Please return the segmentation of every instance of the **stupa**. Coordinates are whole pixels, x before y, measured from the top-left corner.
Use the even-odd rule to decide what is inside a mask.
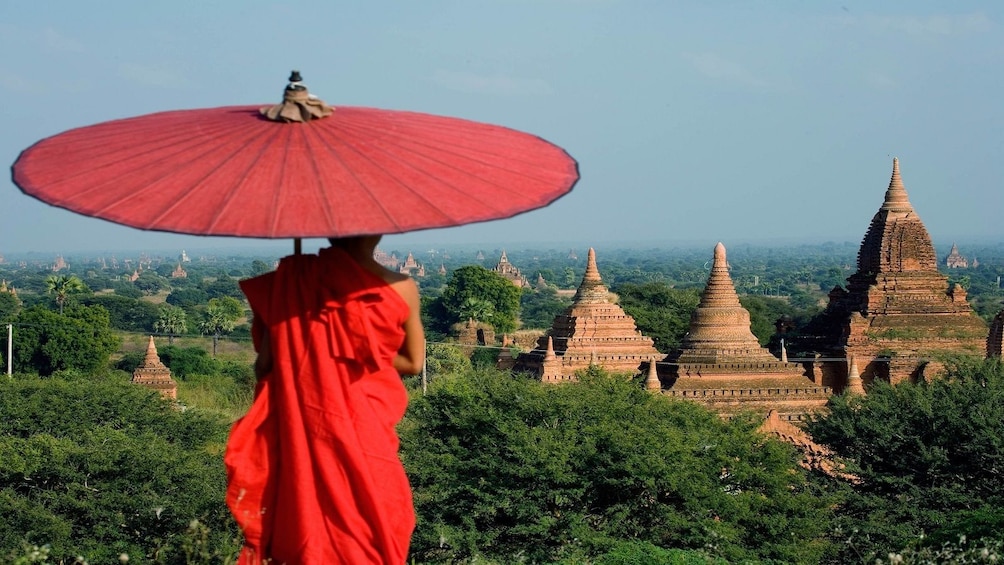
[[[144,359],[134,371],[131,382],[157,390],[165,399],[177,399],[177,384],[171,376],[170,369],[161,362],[155,345],[153,336],[150,337]]]
[[[610,372],[638,374],[643,365],[662,356],[655,348],[652,339],[641,334],[634,321],[616,302],[616,296],[604,285],[596,264],[595,251],[590,247],[585,273],[571,304],[563,313],[555,317],[551,329],[538,340],[536,349],[519,355],[516,364],[516,370],[533,373],[546,382],[559,382],[575,380],[575,372],[594,364]]]
[[[946,267],[951,268],[968,268],[969,263],[966,257],[961,255],[956,244],[954,242],[949,254],[946,258],[945,263]]]
[[[966,299],[966,291],[959,285],[949,286],[947,277],[938,272],[938,259],[927,230],[911,204],[901,178],[898,159],[894,159],[892,175],[881,207],[872,219],[859,250],[856,272],[849,277],[846,291],[838,286],[829,294],[830,300],[826,310],[810,323],[809,332],[823,337],[822,343],[814,348],[824,356],[840,360],[817,364],[820,382],[840,390],[847,384],[848,365],[844,360],[852,357],[856,359],[865,388],[877,377],[894,383],[925,378],[937,373],[941,365],[935,359],[944,353],[980,355],[987,333],[987,326],[972,310]]]
[[[692,315],[688,332],[681,341],[680,348],[670,353],[659,368],[664,373],[667,386],[663,394],[703,403],[719,413],[726,414],[746,409],[764,411],[775,408],[784,419],[798,419],[804,414],[824,405],[830,396],[830,389],[816,384],[803,375],[803,369],[797,364],[779,360],[760,344],[750,328],[750,314],[741,304],[729,274],[725,246],[719,242],[716,246],[710,275],[698,305]]]

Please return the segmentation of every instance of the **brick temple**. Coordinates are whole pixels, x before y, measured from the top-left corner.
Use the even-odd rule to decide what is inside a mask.
[[[939,359],[946,354],[981,354],[985,349],[987,326],[972,310],[967,301],[965,291],[960,285],[949,286],[947,277],[938,272],[938,259],[929,234],[910,202],[901,178],[898,159],[894,159],[892,175],[881,207],[873,217],[859,249],[856,272],[848,278],[847,288],[836,287],[830,292],[827,309],[809,324],[808,331],[821,337],[813,349],[825,359],[812,369],[823,384],[842,390],[848,380],[847,359],[855,358],[865,389],[876,377],[894,383],[927,378],[938,372],[942,366]]]
[[[146,353],[142,362],[134,371],[131,382],[156,390],[166,399],[177,399],[177,384],[171,376],[170,369],[161,362],[155,345],[153,336],[150,336]]]
[[[491,270],[510,281],[516,286],[522,288],[531,287],[527,279],[514,264],[509,261],[505,250],[503,249],[498,263]]]
[[[682,340],[679,348],[670,353],[658,367],[665,395],[699,402],[720,413],[726,414],[752,408],[764,412],[773,408],[785,419],[794,419],[825,404],[831,393],[829,388],[815,384],[806,377],[800,365],[776,358],[762,346],[751,330],[750,314],[741,304],[729,273],[725,246],[719,242],[715,248],[711,272],[699,303],[692,315],[688,332]]]
[[[516,361],[516,370],[534,373],[545,382],[564,382],[574,380],[576,371],[596,365],[610,372],[638,374],[644,365],[663,356],[655,347],[652,339],[641,334],[632,318],[616,302],[616,295],[610,293],[604,284],[596,264],[595,251],[590,247],[585,273],[570,307],[555,318],[551,328],[538,342],[536,349],[519,355]]]

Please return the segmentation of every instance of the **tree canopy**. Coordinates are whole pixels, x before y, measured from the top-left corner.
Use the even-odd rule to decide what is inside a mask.
[[[621,541],[631,539],[657,547],[701,549],[714,545],[714,553],[728,560],[775,559],[786,562],[816,562],[827,547],[823,535],[829,519],[829,501],[811,493],[790,447],[755,433],[756,422],[740,418],[727,423],[697,405],[650,394],[624,380],[593,371],[578,382],[556,387],[490,370],[435,379],[428,394],[413,401],[402,427],[402,454],[413,485],[418,521],[412,552],[419,562],[455,562],[483,557],[504,562],[523,561],[549,563],[576,556],[601,556]]]
[[[13,352],[15,371],[48,375],[56,371],[69,369],[90,372],[103,368],[108,363],[109,357],[119,346],[121,340],[111,331],[109,313],[103,307],[73,304],[61,315],[39,305],[33,306],[20,312],[15,320],[15,332]]]
[[[441,321],[448,325],[464,321],[471,317],[479,321],[489,323],[499,332],[511,332],[515,330],[520,306],[520,289],[503,277],[483,267],[475,265],[467,265],[452,272],[446,287],[438,300],[447,319]]]

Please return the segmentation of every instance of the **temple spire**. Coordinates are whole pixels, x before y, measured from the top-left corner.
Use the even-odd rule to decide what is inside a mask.
[[[552,361],[556,359],[556,356],[553,344],[553,340],[552,336],[548,336],[547,343],[547,347],[544,358],[544,361]]]
[[[852,355],[848,360],[848,374],[846,390],[847,394],[864,395],[865,393],[856,360],[856,358]]]
[[[912,212],[913,208],[909,201],[908,196],[901,178],[900,174],[898,158],[893,158],[893,169],[891,179],[885,195],[885,200],[882,207],[883,210],[898,212]]]
[[[603,282],[596,264],[596,257],[594,248],[590,248],[588,252],[587,264],[586,269],[581,282],[573,299],[573,303],[606,302],[607,300],[608,291]]]
[[[711,271],[706,288],[702,294],[700,305],[704,307],[713,307],[717,308],[728,307],[741,307],[733,282],[729,274],[727,258],[725,246],[719,241],[714,249],[714,257]]]
[[[656,358],[650,361],[645,383],[646,390],[653,391],[661,391],[661,382],[659,379],[657,369],[657,363]]]

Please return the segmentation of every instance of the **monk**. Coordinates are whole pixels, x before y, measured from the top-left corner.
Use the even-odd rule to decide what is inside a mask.
[[[238,560],[239,565],[405,564],[415,520],[410,488],[397,452],[399,442],[394,428],[404,414],[408,397],[399,375],[420,373],[425,354],[417,285],[408,277],[385,269],[372,258],[380,235],[330,239],[332,245],[315,255],[286,256],[275,271],[240,283],[254,314],[252,333],[258,357],[254,368],[259,378],[252,408],[233,426],[225,457],[228,476],[227,503],[243,531],[246,543]]]

